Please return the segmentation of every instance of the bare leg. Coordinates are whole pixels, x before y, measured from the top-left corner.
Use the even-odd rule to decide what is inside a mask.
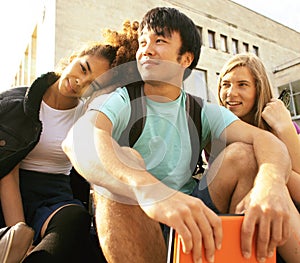
[[[240,143],[235,143],[228,146],[216,159],[210,168],[208,175],[208,182],[210,195],[215,205],[221,213],[234,213],[236,206],[241,200],[250,190],[253,186],[253,182],[257,173],[257,164],[251,146]],[[290,198],[291,222],[291,237],[284,245],[278,248],[278,251],[287,263],[298,263],[300,256],[300,232],[299,228],[300,222],[300,215],[291,199]],[[295,182],[294,185],[298,185]]]
[[[222,213],[234,213],[237,205],[253,186],[254,179],[257,173],[257,165],[252,146],[241,143],[233,143],[225,148],[218,156],[212,164],[208,171],[207,180],[209,191],[213,202],[217,208]]]
[[[150,263],[166,263],[166,246],[159,223],[152,220],[143,212],[139,206],[122,204],[106,198],[96,193],[95,192],[96,214],[96,223],[100,244],[107,261],[111,263],[129,262]]]

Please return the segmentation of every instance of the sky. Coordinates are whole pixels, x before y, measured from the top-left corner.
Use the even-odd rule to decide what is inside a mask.
[[[0,33],[1,37],[0,46],[1,53],[0,74],[0,92],[9,88],[13,80],[16,70],[20,63],[20,58],[25,51],[26,46],[29,41],[35,24],[38,18],[37,10],[40,10],[43,0],[11,0],[9,1],[1,1],[0,6]]]
[[[252,10],[274,20],[299,32],[300,32],[300,0],[230,0],[235,2]]]
[[[2,62],[0,64],[0,92],[9,88],[17,68],[20,62],[20,57],[24,52],[23,47],[29,40],[32,28],[37,18],[36,7],[42,8],[41,7],[42,0],[12,0],[8,1],[3,1],[0,5],[0,30],[1,36],[6,36],[3,38],[1,37],[0,45]],[[274,20],[295,30],[300,32],[300,1],[298,0],[231,0]]]

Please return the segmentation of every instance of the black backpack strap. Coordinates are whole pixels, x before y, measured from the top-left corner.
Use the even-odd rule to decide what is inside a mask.
[[[140,136],[144,127],[145,123],[146,113],[146,107],[145,98],[143,92],[143,87],[142,82],[138,82],[131,84],[126,87],[130,98],[131,109],[131,113],[128,125],[121,135],[118,143],[122,146],[128,146],[132,147],[136,142]]]
[[[192,172],[193,170],[193,175],[200,173],[204,171],[202,158],[200,148],[202,131],[201,116],[201,112],[203,103],[201,98],[192,95],[188,93],[186,93],[187,97],[186,98],[186,107],[188,123],[190,137],[192,150],[192,156],[190,166]]]

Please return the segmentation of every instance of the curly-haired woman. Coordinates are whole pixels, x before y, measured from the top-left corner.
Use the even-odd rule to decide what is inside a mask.
[[[32,249],[23,262],[99,262],[99,256],[91,250],[90,239],[90,215],[81,202],[73,197],[69,176],[72,166],[68,158],[61,148],[61,144],[70,128],[82,114],[84,110],[84,97],[91,95],[90,91],[94,80],[99,78],[114,67],[134,59],[137,46],[136,32],[138,27],[136,23],[125,22],[121,32],[106,30],[104,35],[105,42],[91,43],[69,58],[69,62],[60,72],[49,72],[36,79],[29,88],[13,88],[0,95],[1,110],[5,111],[14,103],[13,107],[15,111],[4,112],[7,120],[1,123],[1,141],[7,142],[1,145],[0,159],[1,163],[0,176],[0,195],[3,215],[1,227],[13,225],[19,222],[25,222],[34,229],[35,233]],[[19,138],[15,148],[13,138]],[[20,257],[24,256],[27,251],[21,251]]]

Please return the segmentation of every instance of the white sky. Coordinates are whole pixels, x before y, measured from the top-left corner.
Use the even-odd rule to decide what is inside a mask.
[[[41,0],[11,0],[9,1],[3,1],[0,5],[0,32],[1,36],[0,47],[1,53],[0,74],[0,92],[5,89],[9,88],[17,66],[19,65],[20,54],[24,52],[23,47],[29,40],[33,24],[37,18],[36,7],[41,5],[43,1]],[[261,14],[300,32],[300,0],[232,0]]]
[[[13,80],[16,70],[20,63],[20,57],[25,52],[26,44],[29,43],[33,28],[38,18],[37,12],[37,8],[41,8],[43,1],[41,0],[12,0],[8,1],[1,1],[0,6],[0,33],[1,37],[0,46],[1,53],[0,74],[0,92],[9,88]]]
[[[261,14],[274,20],[299,32],[300,32],[300,0],[230,0],[235,2]]]

